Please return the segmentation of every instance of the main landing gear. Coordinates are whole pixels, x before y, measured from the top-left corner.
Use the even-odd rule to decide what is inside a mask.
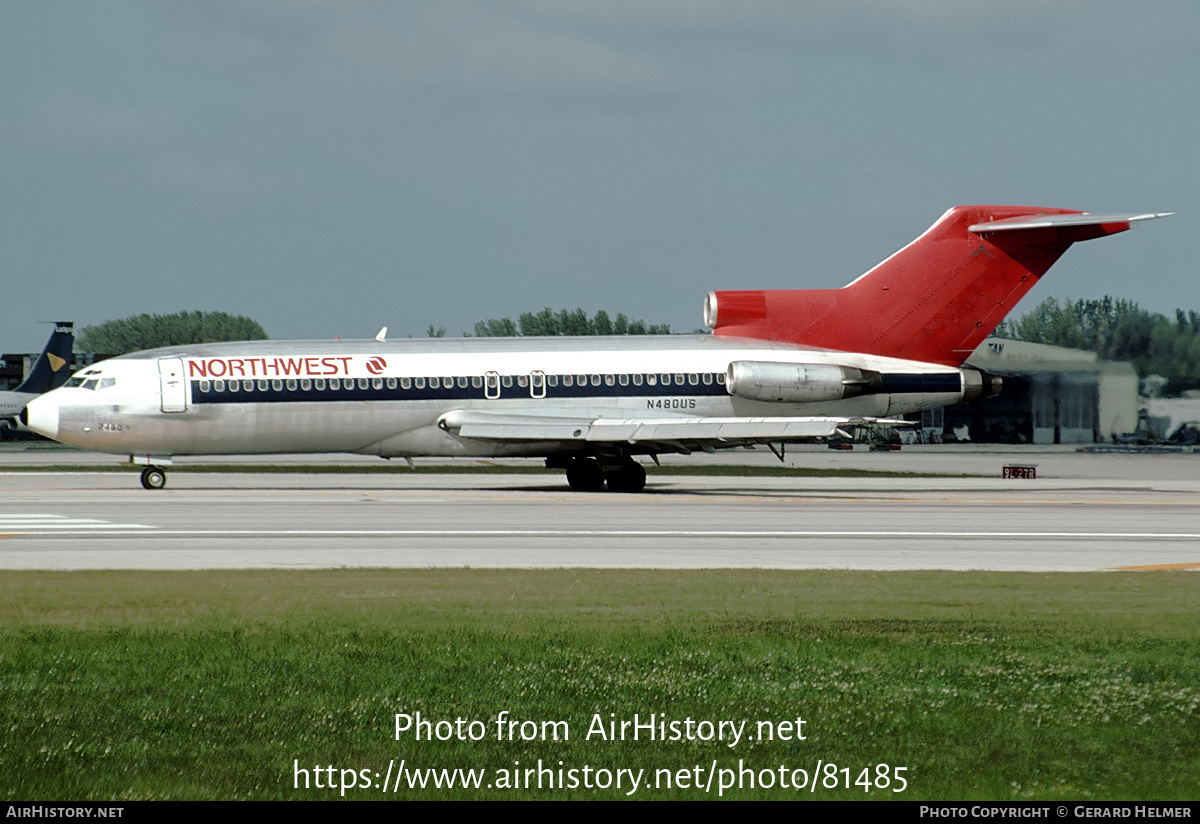
[[[566,477],[568,484],[573,491],[590,492],[599,492],[607,485],[608,490],[614,492],[639,492],[644,489],[646,480],[646,471],[639,463],[630,458],[621,459],[614,463],[601,464],[596,458],[569,458],[559,465],[566,469]]]
[[[141,485],[148,490],[156,490],[164,488],[166,484],[166,474],[164,470],[156,466],[146,466],[141,473]]]

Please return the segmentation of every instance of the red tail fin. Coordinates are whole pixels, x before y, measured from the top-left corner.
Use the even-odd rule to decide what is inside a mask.
[[[1162,216],[1158,214],[1096,215],[1069,210],[1013,206],[959,206],[948,211],[923,235],[842,289],[726,291],[709,293],[704,317],[716,334],[757,338],[959,366],[1072,243],[1125,231],[1136,221]]]

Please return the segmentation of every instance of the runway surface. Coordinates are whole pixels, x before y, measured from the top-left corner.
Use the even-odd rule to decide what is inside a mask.
[[[914,463],[938,464],[945,472],[965,471],[984,460],[998,472],[1002,463],[1039,463],[1038,480],[987,478],[898,478],[838,479],[654,476],[644,494],[572,494],[557,475],[171,474],[167,490],[148,492],[139,486],[136,473],[4,471],[4,465],[30,463],[9,453],[0,458],[0,569],[148,569],[396,567],[499,567],[788,568],[1012,570],[1200,569],[1200,457],[1086,456],[1054,450],[1043,454],[917,453],[921,461],[898,455],[859,457],[904,471]],[[1087,478],[1088,457],[1104,457],[1091,464],[1097,477]],[[848,466],[856,459],[832,456]]]

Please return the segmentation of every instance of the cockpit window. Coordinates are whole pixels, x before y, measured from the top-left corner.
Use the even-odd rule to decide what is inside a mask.
[[[83,377],[76,376],[69,379],[64,385],[66,387],[78,387],[82,385],[84,381]]]
[[[105,389],[114,386],[116,382],[115,378],[107,377],[100,380],[98,387],[100,389]]]
[[[90,378],[84,382],[82,386],[83,389],[91,390],[95,389],[98,382],[96,378]]]

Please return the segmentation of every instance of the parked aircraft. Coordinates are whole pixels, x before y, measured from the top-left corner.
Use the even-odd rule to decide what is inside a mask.
[[[30,403],[23,417],[34,431],[84,448],[127,455],[143,466],[142,485],[162,488],[172,455],[346,452],[410,458],[418,456],[520,456],[545,458],[547,466],[562,468],[573,490],[642,490],[647,474],[634,457],[819,440],[856,425],[896,422],[894,416],[995,394],[999,380],[961,364],[1072,243],[1119,232],[1163,214],[1092,214],[1069,210],[1010,206],[965,206],[951,209],[920,237],[842,289],[712,292],[703,311],[713,335],[332,341],[250,342],[171,347],[123,356],[82,370],[67,385]]]
[[[19,414],[30,400],[61,385],[70,377],[71,371],[73,340],[73,322],[56,322],[54,331],[30,373],[14,391],[0,391],[0,425],[7,429],[15,425]]]

